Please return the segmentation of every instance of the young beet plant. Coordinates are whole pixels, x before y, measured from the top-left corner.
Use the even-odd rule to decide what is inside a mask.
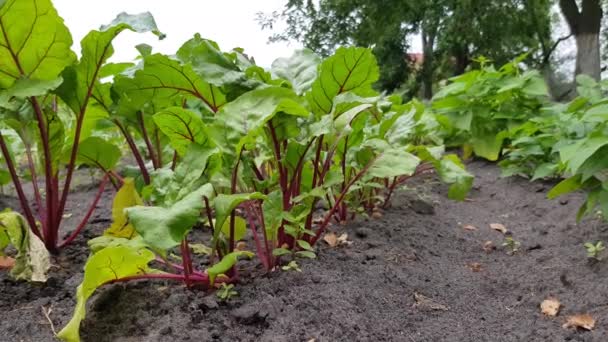
[[[12,213],[1,213],[2,229],[8,232],[26,231],[31,241],[40,240],[43,244],[31,242],[17,247],[23,249],[37,248],[42,245],[51,253],[55,254],[74,239],[90,218],[108,180],[115,181],[112,169],[120,157],[120,150],[112,144],[96,136],[94,129],[99,118],[108,115],[103,105],[110,97],[110,83],[101,83],[100,78],[111,76],[116,68],[105,61],[113,54],[112,40],[121,32],[125,30],[140,32],[150,31],[161,37],[150,14],[132,15],[121,14],[113,22],[97,31],[92,31],[81,40],[81,58],[77,59],[75,53],[70,50],[72,43],[71,35],[49,0],[32,0],[28,1],[8,0],[0,6],[0,61],[0,99],[0,147],[5,165],[20,202],[25,224],[16,226]],[[82,220],[65,240],[61,241],[59,234],[76,167],[84,164],[102,169],[105,174],[98,192]],[[25,152],[26,175],[20,172],[21,157],[11,151],[11,146],[5,137],[8,131],[16,132]],[[24,188],[26,179],[31,181],[33,199],[28,198]],[[22,250],[19,254],[25,256],[35,252]]]

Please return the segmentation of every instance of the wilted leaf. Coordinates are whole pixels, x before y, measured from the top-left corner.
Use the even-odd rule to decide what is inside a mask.
[[[541,312],[544,314],[548,316],[556,316],[560,310],[561,304],[556,298],[550,297],[546,299],[540,304]]]
[[[36,282],[45,282],[47,278],[46,274],[50,266],[50,256],[43,242],[30,229],[24,217],[17,213],[12,211],[0,212],[0,233],[3,237],[0,241],[0,255],[9,244],[18,250],[14,261],[14,265],[11,270],[11,276],[18,280],[24,280]]]
[[[563,326],[563,328],[579,328],[587,330],[592,330],[595,325],[595,319],[591,315],[587,314],[579,314],[577,315],[569,316],[566,322]]]
[[[507,229],[503,224],[497,223],[490,223],[490,226],[491,228],[500,232],[503,234],[505,234],[507,233]]]

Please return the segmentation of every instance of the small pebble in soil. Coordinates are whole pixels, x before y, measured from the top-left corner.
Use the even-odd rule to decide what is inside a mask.
[[[205,297],[204,297],[200,306],[202,308],[211,309],[215,309],[219,307],[219,304],[218,304],[215,296],[214,295],[210,295]]]
[[[159,334],[163,335],[167,335],[172,334],[173,330],[172,327],[168,326],[167,326],[163,328],[159,331]]]
[[[368,237],[372,232],[372,230],[368,228],[362,227],[356,229],[355,234],[358,237],[363,239]]]
[[[416,213],[426,215],[431,215],[435,214],[435,209],[432,203],[429,202],[421,199],[415,199],[410,202],[410,206]]]
[[[563,198],[565,199],[560,199],[559,202],[561,205],[565,205],[568,204],[568,199],[567,199]]]
[[[241,324],[250,325],[256,324],[265,321],[267,314],[262,314],[256,306],[252,304],[248,304],[235,309],[231,311],[231,315]]]

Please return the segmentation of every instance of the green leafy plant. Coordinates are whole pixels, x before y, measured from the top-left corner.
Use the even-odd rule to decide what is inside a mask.
[[[597,241],[595,244],[590,242],[585,243],[584,246],[587,252],[588,259],[589,258],[596,259],[596,260],[600,260],[601,256],[600,255],[603,250],[605,250],[605,248],[602,241]]]
[[[222,283],[220,288],[218,290],[216,296],[222,301],[227,301],[234,297],[239,295],[239,293],[235,290],[234,289],[234,284],[228,284]]]
[[[605,156],[608,151],[608,126],[607,122],[608,105],[602,95],[604,85],[597,83],[588,77],[579,76],[579,93],[583,94],[569,104],[569,110],[575,113],[573,127],[577,128],[578,133],[570,139],[560,140],[554,147],[559,154],[560,162],[565,165],[564,169],[568,177],[552,188],[548,194],[548,198],[554,198],[578,190],[584,190],[587,194],[587,198],[578,211],[577,217],[578,221],[584,216],[595,212],[598,207],[604,218],[608,219],[608,184],[607,179],[608,165]]]
[[[293,260],[281,267],[282,270],[287,271],[293,271],[302,272],[302,271],[299,266],[295,260]]]
[[[81,58],[77,59],[75,53],[70,50],[72,39],[69,31],[49,0],[35,0],[29,1],[9,0],[2,3],[0,13],[2,37],[0,42],[4,47],[0,53],[0,89],[2,93],[0,104],[1,131],[0,136],[0,147],[5,164],[18,196],[24,216],[33,234],[40,238],[51,253],[57,253],[60,248],[70,243],[86,224],[101,196],[96,196],[83,220],[64,242],[59,241],[58,234],[76,167],[84,164],[99,168],[107,174],[100,186],[100,194],[106,182],[112,175],[111,171],[120,157],[120,150],[112,144],[92,135],[98,118],[108,115],[103,103],[110,98],[110,84],[102,82],[103,77],[112,75],[113,65],[105,63],[113,53],[112,41],[121,31],[152,32],[162,37],[149,13],[134,15],[121,14],[111,23],[86,35],[81,42]],[[24,177],[19,175],[15,155],[4,137],[4,129],[10,129],[17,133],[24,147],[29,175],[33,189],[36,213],[24,191]],[[45,188],[39,188],[39,175]]]
[[[371,87],[378,79],[378,67],[370,48],[343,47],[324,60],[307,50],[297,51],[293,56],[277,60],[269,71],[259,67],[240,49],[223,52],[216,43],[196,35],[179,49],[174,57],[151,52],[150,46],[140,45],[138,63],[106,63],[113,52],[112,41],[121,31],[152,32],[162,38],[149,14],[133,15],[121,14],[109,25],[88,34],[81,42],[82,56],[78,61],[70,49],[70,33],[48,0],[6,1],[0,7],[0,20],[15,24],[2,26],[5,63],[0,66],[0,145],[7,171],[20,199],[24,216],[3,212],[1,250],[12,244],[17,250],[15,277],[37,281],[48,268],[39,245],[54,253],[72,241],[85,226],[109,181],[117,188],[112,208],[112,222],[103,235],[88,241],[91,252],[84,269],[84,278],[76,293],[76,305],[73,317],[57,336],[66,341],[79,341],[79,325],[86,315],[86,302],[99,287],[125,281],[162,279],[180,281],[190,288],[228,288],[239,279],[238,260],[256,257],[268,273],[282,266],[296,270],[298,258],[315,258],[315,245],[332,221],[345,222],[357,214],[387,205],[394,190],[415,176],[434,171],[450,186],[448,196],[463,200],[473,181],[456,155],[444,155],[443,142],[436,132],[439,124],[434,114],[418,101],[402,103],[399,96],[382,96]],[[75,170],[78,166],[96,167],[104,173],[100,188],[82,222],[60,243],[58,233]],[[120,175],[115,170],[125,144],[137,165]],[[193,229],[210,229],[210,241],[194,241],[190,234]],[[30,180],[38,213],[34,213],[22,187]],[[205,264],[193,261],[192,246],[208,255]],[[249,235],[253,239],[254,253],[242,246]],[[328,206],[323,213],[314,212],[320,200]],[[19,172],[20,162],[26,164],[26,175]],[[39,188],[38,175],[42,175],[45,188]],[[24,161],[15,157],[23,150]],[[32,17],[23,21],[23,12]]]
[[[449,145],[464,145],[466,154],[473,153],[477,156],[493,161],[498,159],[505,143],[510,137],[510,130],[537,116],[541,107],[548,101],[548,93],[546,85],[540,74],[536,70],[521,71],[519,64],[527,55],[523,55],[513,61],[504,65],[498,71],[484,58],[478,58],[480,68],[449,79],[450,84],[442,88],[433,98],[432,107],[439,114],[438,118],[443,127]]]
[[[504,240],[502,244],[502,246],[506,248],[509,254],[514,254],[518,251],[521,244],[520,242],[514,239],[512,235],[510,235],[508,231],[504,238]]]

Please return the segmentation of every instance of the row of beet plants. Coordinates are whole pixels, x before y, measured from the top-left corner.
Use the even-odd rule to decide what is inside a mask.
[[[238,259],[254,257],[267,273],[286,263],[315,256],[315,245],[333,222],[345,223],[358,214],[367,214],[389,205],[391,193],[412,177],[433,170],[449,185],[449,197],[462,200],[473,182],[456,155],[445,155],[434,116],[419,102],[402,103],[400,97],[381,95],[372,88],[378,77],[378,66],[369,48],[343,47],[324,60],[306,49],[275,61],[269,71],[259,66],[239,48],[223,53],[216,43],[196,35],[171,56],[151,52],[150,46],[140,45],[137,63],[108,63],[113,51],[112,40],[122,31],[150,32],[163,38],[150,14],[119,15],[111,24],[90,32],[81,42],[80,59],[71,50],[71,35],[49,0],[7,0],[0,9],[0,89],[1,145],[6,168],[21,202],[23,216],[10,211],[0,214],[0,229],[8,233],[0,236],[0,251],[12,243],[18,251],[13,276],[29,280],[44,280],[50,253],[57,253],[83,230],[107,183],[117,188],[112,211],[112,224],[101,236],[88,241],[92,252],[85,266],[83,283],[77,289],[74,317],[58,335],[65,341],[79,341],[79,323],[84,319],[87,299],[103,284],[146,279],[167,279],[182,282],[189,288],[210,288],[239,280]],[[98,193],[84,219],[62,242],[58,238],[74,171],[81,165],[99,168],[103,175]],[[208,229],[210,241],[203,241],[208,262],[194,262],[192,229]],[[138,172],[117,172],[122,150],[130,151]],[[33,199],[28,198],[23,187],[32,185]],[[23,158],[14,149],[24,150]]]

